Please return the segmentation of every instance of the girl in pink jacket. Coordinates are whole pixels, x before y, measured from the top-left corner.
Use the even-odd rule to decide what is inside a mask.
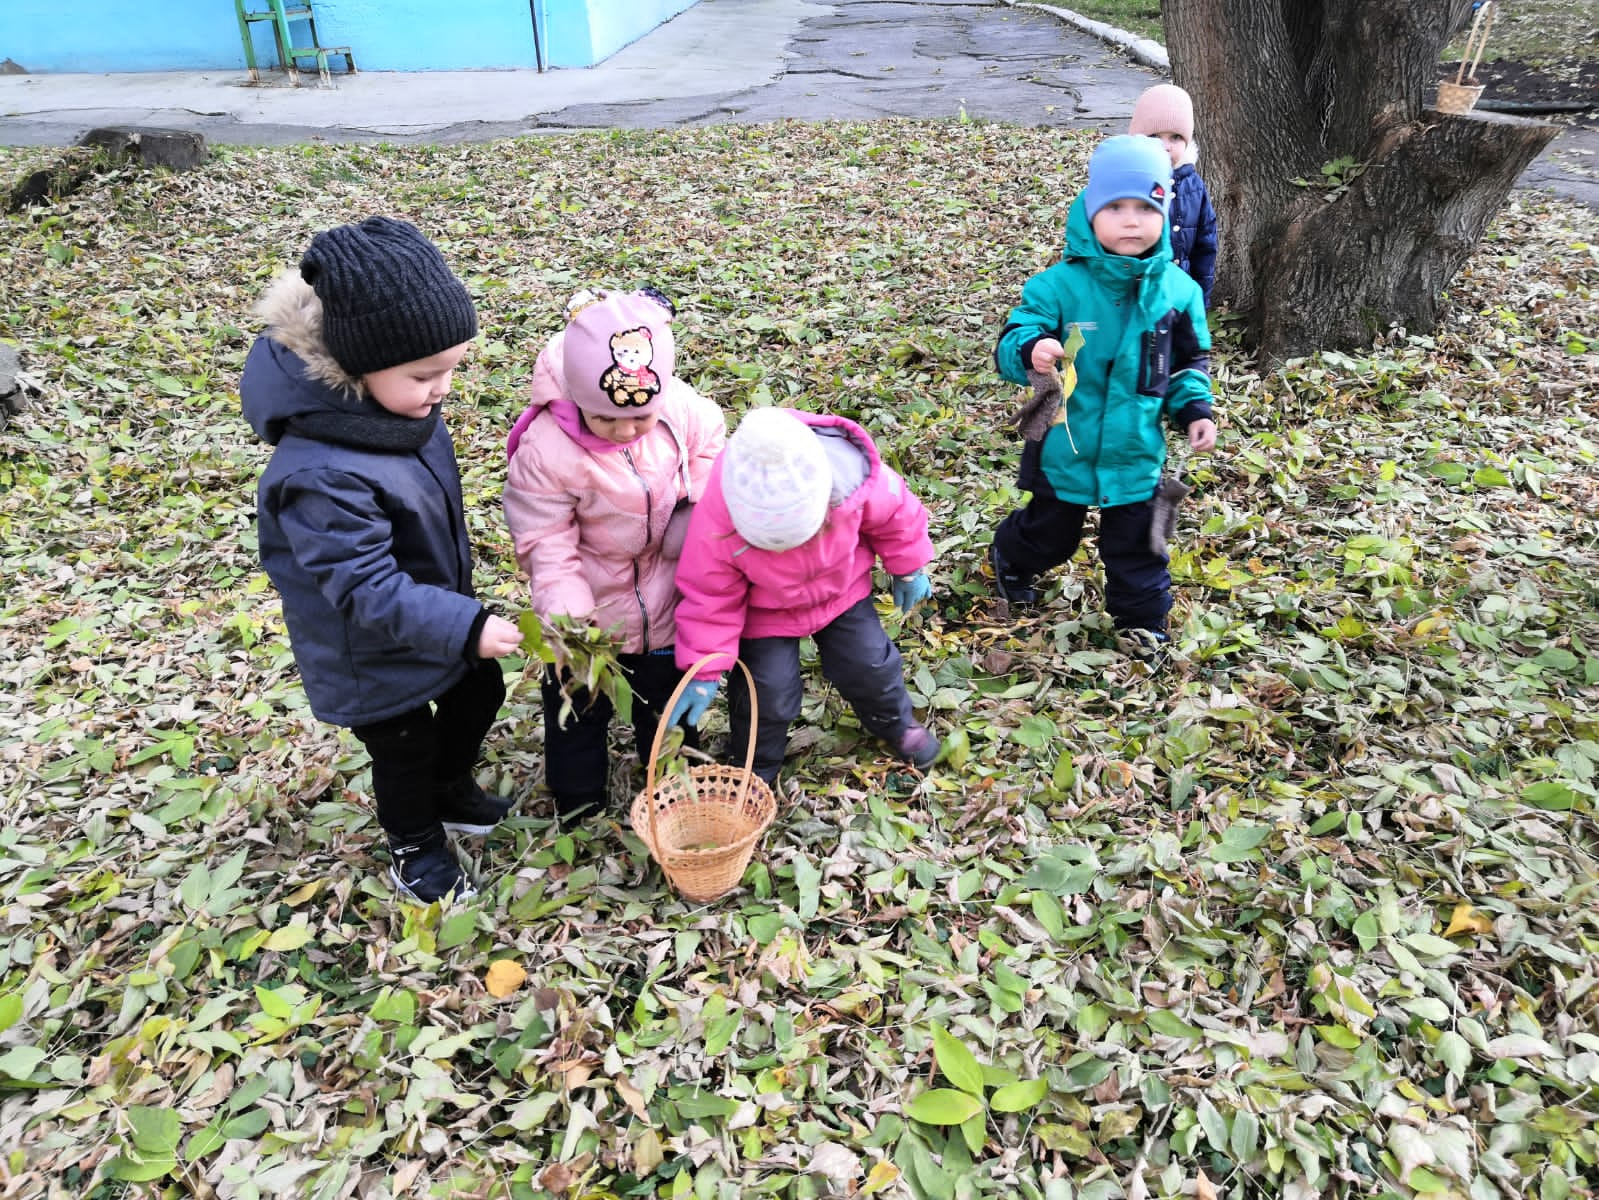
[[[789,726],[801,709],[800,638],[814,638],[824,675],[854,708],[864,727],[918,769],[931,766],[940,749],[937,739],[915,719],[903,678],[902,658],[882,628],[873,601],[872,571],[878,558],[894,579],[892,594],[901,612],[908,612],[932,592],[924,567],[932,557],[927,511],[896,472],[882,462],[871,438],[858,424],[837,416],[768,408],[748,412],[711,469],[702,499],[693,512],[678,570],[677,665],[686,670],[709,652],[723,656],[702,671],[668,718],[699,722],[737,654],[751,670],[760,703],[753,770],[773,783],[783,760]],[[730,745],[740,753],[749,736],[750,705],[743,673],[734,670],[729,698]]]
[[[535,364],[531,403],[511,432],[504,509],[519,562],[530,578],[532,607],[541,620],[563,615],[613,633],[634,694],[634,733],[641,754],[652,742],[661,709],[679,679],[673,661],[676,558],[689,509],[703,493],[713,463],[726,438],[722,411],[675,375],[670,303],[656,293],[627,294],[578,294],[567,307],[568,326],[552,337]],[[562,727],[560,679],[552,668],[543,680],[546,779],[562,817],[575,817],[606,805],[608,773],[607,740],[613,705],[603,696],[574,695],[575,714]]]

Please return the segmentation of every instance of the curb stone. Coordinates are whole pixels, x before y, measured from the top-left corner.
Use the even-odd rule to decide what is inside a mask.
[[[24,380],[18,353],[8,345],[0,344],[0,432],[5,429],[11,417],[20,414],[26,406],[26,398],[23,388]]]
[[[136,161],[146,167],[165,167],[175,171],[190,171],[206,162],[209,152],[204,134],[192,130],[132,125],[93,127],[78,140],[77,145],[99,149],[111,158],[126,161]]]
[[[1002,0],[1009,7],[1020,7],[1046,12],[1082,31],[1122,49],[1135,61],[1142,65],[1170,73],[1169,57],[1164,47],[1151,39],[1142,37],[1059,6],[1025,0]]]

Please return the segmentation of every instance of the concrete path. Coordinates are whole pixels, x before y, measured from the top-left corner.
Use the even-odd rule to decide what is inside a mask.
[[[1056,9],[1009,6],[999,0],[704,0],[596,67],[578,70],[403,73],[366,72],[334,78],[334,86],[249,85],[244,71],[95,75],[0,75],[0,145],[68,145],[96,125],[134,124],[194,129],[218,144],[287,144],[307,141],[448,143],[580,128],[654,128],[734,122],[958,116],[1036,126],[1121,128],[1139,91],[1161,78]],[[1525,180],[1599,206],[1599,134],[1568,129],[1531,169]]]
[[[66,144],[97,124],[137,124],[193,128],[222,143],[283,144],[312,140],[446,143],[575,128],[643,128],[727,122],[956,116],[963,106],[974,117],[1034,124],[1112,123],[1125,118],[1137,93],[1155,77],[1127,63],[1114,49],[1042,12],[1008,8],[995,0],[912,3],[890,0],[702,0],[686,12],[593,68],[567,70],[334,74],[332,87],[250,86],[244,72],[178,72],[101,75],[0,75],[0,144]]]

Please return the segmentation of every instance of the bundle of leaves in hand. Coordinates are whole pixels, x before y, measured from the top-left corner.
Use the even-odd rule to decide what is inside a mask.
[[[563,700],[558,719],[563,727],[575,710],[574,693],[585,693],[589,696],[604,695],[611,701],[618,716],[624,722],[631,721],[632,689],[618,660],[618,645],[610,634],[591,625],[575,621],[567,616],[555,616],[545,622],[529,609],[520,615],[517,622],[530,665],[554,666],[558,673]]]

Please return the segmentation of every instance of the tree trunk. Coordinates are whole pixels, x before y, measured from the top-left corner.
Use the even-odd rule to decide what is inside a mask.
[[[1164,23],[1174,79],[1193,95],[1202,169],[1218,216],[1219,248],[1215,297],[1249,316],[1249,336],[1265,358],[1276,361],[1322,348],[1359,348],[1392,324],[1423,332],[1436,326],[1445,288],[1476,244],[1522,170],[1559,130],[1553,125],[1487,114],[1449,115],[1428,108],[1439,76],[1439,55],[1449,36],[1469,14],[1471,0],[1163,0]]]

